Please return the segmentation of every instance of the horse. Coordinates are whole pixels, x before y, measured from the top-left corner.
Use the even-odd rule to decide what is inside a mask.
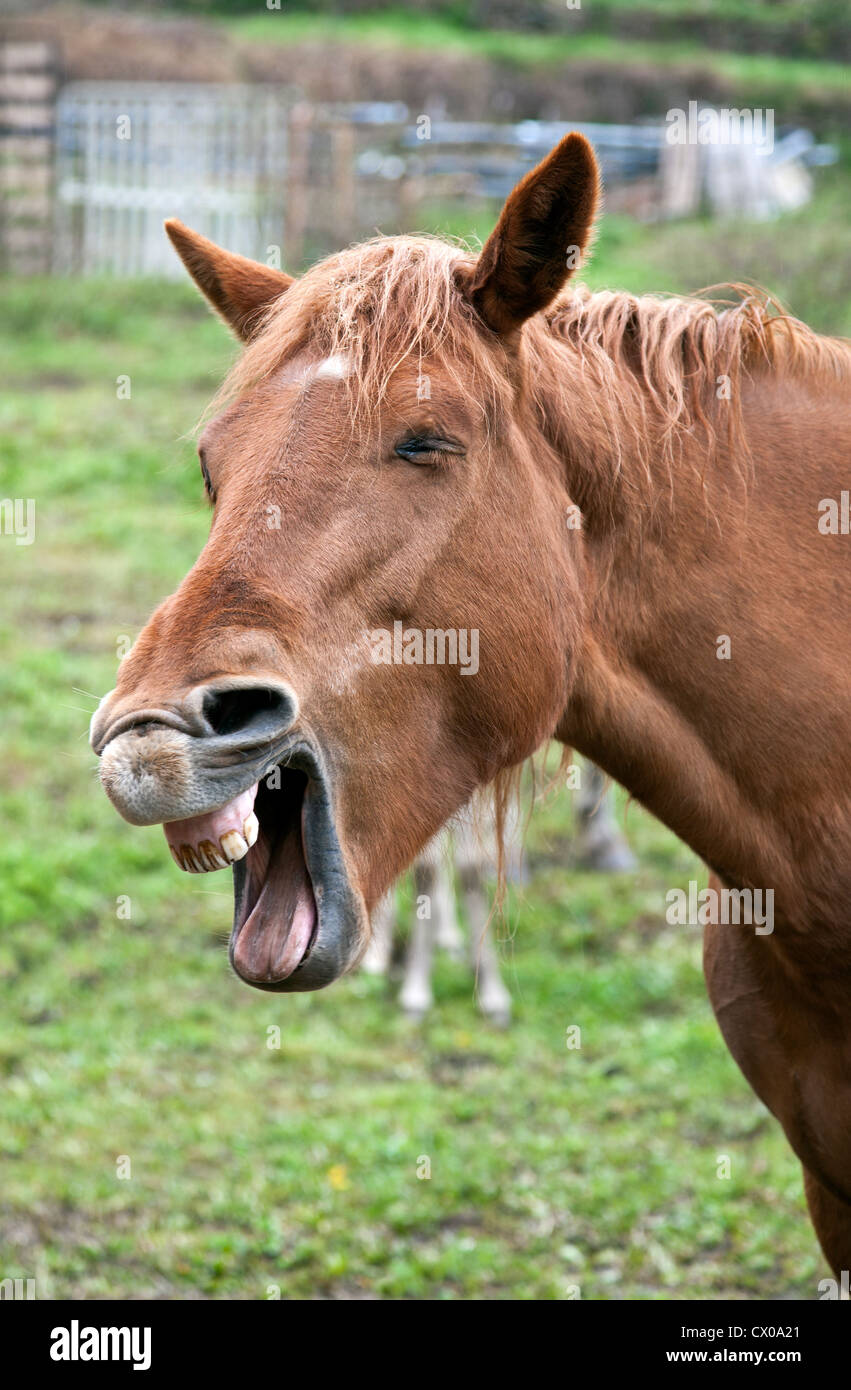
[[[465,945],[457,910],[459,899],[463,905],[469,931],[467,948],[476,983],[476,998],[483,1016],[502,1029],[511,1023],[512,998],[503,978],[491,928],[493,914],[488,889],[498,857],[492,822],[478,827],[472,808],[467,808],[420,853],[412,867],[416,901],[405,958],[398,1004],[410,1019],[422,1020],[433,1005],[431,978],[435,950],[443,948],[456,962],[464,959]],[[575,790],[576,832],[571,847],[571,860],[577,867],[604,872],[626,872],[635,867],[634,857],[615,817],[611,785],[590,762],[583,767]],[[361,969],[372,975],[390,975],[396,942],[398,916],[395,888],[391,888],[372,911],[370,943],[361,961]],[[528,877],[519,825],[514,825],[509,854],[509,876],[521,883]]]
[[[398,1002],[404,1014],[412,1020],[423,1020],[433,1005],[431,978],[435,949],[443,948],[457,962],[465,957],[465,944],[457,910],[458,901],[462,902],[468,926],[468,954],[475,979],[477,1003],[483,1015],[497,1027],[506,1028],[511,1020],[512,999],[501,973],[499,959],[491,930],[491,910],[488,889],[491,854],[468,814],[463,812],[419,853],[413,866],[415,903]],[[361,969],[372,975],[390,975],[398,924],[396,894],[392,887],[372,911],[370,944],[361,961]]]
[[[851,633],[848,623],[848,385],[851,345],[822,337],[754,292],[671,298],[588,291],[570,282],[590,247],[599,197],[599,168],[589,142],[572,132],[514,188],[479,255],[435,237],[379,237],[330,256],[298,278],[223,250],[175,220],[165,227],[192,278],[245,345],[199,437],[200,468],[213,513],[209,539],[183,582],[148,620],[91,722],[103,789],[129,823],[161,823],[179,864],[199,871],[233,863],[235,907],[229,954],[236,975],[259,990],[319,989],[355,966],[369,943],[369,910],[448,818],[492,781],[501,796],[519,766],[549,737],[590,758],[698,853],[711,873],[701,897],[706,985],[722,1033],[745,1078],[779,1121],[803,1167],[808,1207],[826,1258],[836,1271],[851,1266]],[[772,897],[772,930],[751,928],[726,908],[758,893]]]

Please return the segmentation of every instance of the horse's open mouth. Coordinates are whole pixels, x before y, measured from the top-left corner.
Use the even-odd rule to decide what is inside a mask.
[[[302,828],[307,780],[305,772],[279,769],[280,787],[273,790],[261,782],[254,809],[259,825],[258,837],[246,855],[234,865],[235,912],[230,952],[234,968],[243,981],[262,988],[273,988],[303,967],[317,936],[318,908],[313,884],[306,862]]]
[[[182,868],[197,872],[233,865],[234,914],[229,953],[235,973],[247,983],[262,990],[310,990],[324,986],[345,970],[358,952],[360,913],[337,838],[323,763],[314,750],[304,748],[262,780],[215,812],[166,825],[164,829],[174,858]]]

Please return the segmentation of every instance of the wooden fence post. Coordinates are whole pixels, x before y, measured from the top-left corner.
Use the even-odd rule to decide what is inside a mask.
[[[0,44],[0,269],[16,274],[46,273],[51,269],[53,257],[53,203],[55,110],[58,81],[58,59],[55,47],[47,42],[7,42]]]
[[[702,197],[701,148],[694,143],[665,143],[661,145],[659,161],[659,215],[663,220],[696,216],[699,211]]]
[[[303,267],[308,216],[310,149],[311,128],[313,115],[312,108],[306,103],[299,103],[291,108],[289,115],[287,174],[287,203],[285,213],[285,264],[291,273],[298,273]]]
[[[355,192],[355,131],[351,122],[337,121],[331,131],[333,200],[336,240],[341,246],[347,246],[356,239],[355,224],[356,209]]]

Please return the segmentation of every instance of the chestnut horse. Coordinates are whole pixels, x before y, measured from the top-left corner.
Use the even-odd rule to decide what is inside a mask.
[[[322,988],[355,965],[368,943],[369,909],[451,814],[552,736],[594,760],[703,857],[716,888],[773,892],[773,932],[735,924],[706,926],[705,969],[711,1001],[732,1054],[802,1160],[811,1217],[833,1269],[851,1268],[851,632],[848,621],[848,350],[750,298],[721,310],[703,300],[568,291],[567,280],[591,240],[599,173],[589,143],[573,133],[515,188],[478,259],[436,238],[381,238],[331,257],[298,279],[225,251],[175,221],[166,229],[193,278],[246,345],[200,438],[201,470],[214,511],[209,539],[192,570],[146,624],[91,725],[105,791],[132,824],[162,823],[178,863],[195,871],[234,863],[235,913],[229,956],[240,978],[264,990]]]

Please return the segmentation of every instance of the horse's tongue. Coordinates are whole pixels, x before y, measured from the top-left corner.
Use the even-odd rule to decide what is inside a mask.
[[[233,952],[233,965],[238,974],[247,982],[266,984],[288,978],[301,962],[309,945],[317,920],[316,904],[302,849],[300,829],[297,822],[273,849],[266,877],[255,905],[240,929]]]
[[[258,788],[256,784],[223,807],[211,813],[164,824],[164,832],[173,857],[180,867],[190,872],[202,872],[226,867],[244,857],[257,840],[259,825],[253,809]]]

